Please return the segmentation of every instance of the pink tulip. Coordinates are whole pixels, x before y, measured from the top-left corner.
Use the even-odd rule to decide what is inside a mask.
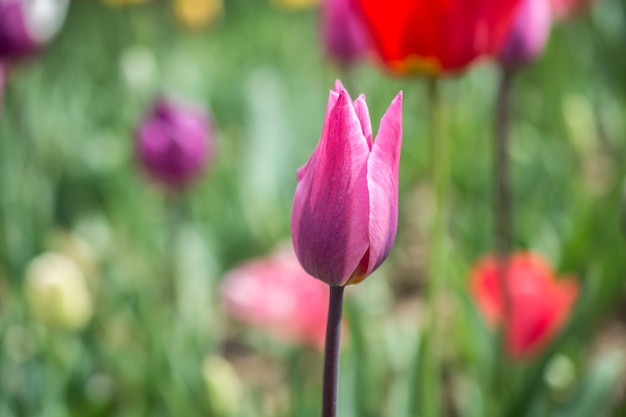
[[[501,49],[498,55],[498,59],[503,66],[508,67],[516,67],[528,64],[536,60],[540,56],[544,49],[548,40],[552,22],[551,13],[551,6],[549,0],[523,0],[516,12],[515,22],[510,32],[504,45]]]
[[[360,14],[355,10],[351,0],[323,0],[321,15],[321,32],[323,44],[328,55],[343,64],[348,64],[362,57],[366,52],[368,43],[367,42],[366,34]]]
[[[501,324],[504,328],[507,352],[512,358],[519,359],[531,357],[537,354],[552,340],[568,319],[579,291],[579,284],[574,278],[556,278],[550,265],[539,255],[526,252],[519,252],[510,256],[506,283],[509,303],[509,317],[505,317],[505,306],[498,286],[498,260],[491,255],[480,260],[473,270],[471,276],[471,288],[472,294],[480,310],[488,323],[495,327]]]
[[[249,261],[229,272],[224,279],[221,290],[221,296],[223,303],[230,314],[241,321],[264,329],[280,338],[297,344],[313,346],[320,349],[324,344],[329,294],[326,286],[306,273],[299,264],[292,250],[281,249],[266,258]]]
[[[372,142],[372,129],[365,97],[361,94],[354,102],[338,80],[329,96],[321,138],[308,162],[297,171],[298,184],[295,192],[291,223],[293,244],[300,263],[309,274],[333,286],[340,286],[360,282],[378,268],[388,255],[396,236],[398,211],[398,174],[402,134],[402,92],[398,94],[381,120],[376,140]]]

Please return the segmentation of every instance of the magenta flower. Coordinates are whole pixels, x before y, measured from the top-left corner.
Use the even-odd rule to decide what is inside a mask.
[[[205,111],[193,105],[163,98],[159,98],[138,129],[136,146],[139,162],[149,175],[167,188],[174,191],[185,188],[202,172],[213,152],[212,124],[208,115]]]
[[[538,58],[543,51],[548,40],[552,22],[551,13],[551,5],[549,0],[523,0],[518,8],[514,24],[505,43],[500,51],[498,55],[498,59],[503,66],[512,68],[522,66],[531,63]]]
[[[50,41],[60,28],[67,12],[68,0],[0,0],[0,58],[12,59],[18,59],[28,57]]]
[[[372,130],[365,98],[362,94],[354,102],[338,80],[329,96],[321,138],[308,162],[297,171],[298,184],[295,192],[291,223],[293,244],[300,263],[309,274],[333,286],[340,286],[360,282],[380,266],[390,251],[396,236],[398,212],[398,174],[402,133],[402,92],[398,94],[381,120],[376,140],[372,142]]]
[[[322,4],[321,19],[321,34],[324,47],[328,56],[343,64],[348,64],[360,58],[366,53],[368,46],[367,37],[360,14],[355,10],[351,0],[323,0]]]
[[[282,339],[293,343],[321,348],[324,344],[329,295],[326,286],[306,273],[302,268],[291,249],[282,249],[265,258],[250,261],[230,271],[225,277],[221,289],[221,299],[229,314],[245,323],[261,328]]]

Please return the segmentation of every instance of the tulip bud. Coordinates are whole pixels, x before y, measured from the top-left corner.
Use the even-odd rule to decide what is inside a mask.
[[[59,30],[65,18],[69,0],[0,0],[0,57],[11,59],[23,58],[36,52],[39,48],[48,43]]]
[[[550,4],[548,0],[523,0],[518,8],[514,23],[505,42],[498,55],[499,62],[505,67],[516,67],[526,65],[531,63],[537,59],[543,51],[548,40],[551,27],[551,19]]]
[[[208,114],[200,108],[185,103],[159,98],[137,131],[137,151],[139,162],[148,174],[155,180],[171,190],[179,190],[189,185],[204,169],[213,151],[212,127]]]
[[[355,10],[351,0],[323,0],[321,16],[321,28],[323,44],[329,56],[343,64],[347,64],[362,57],[365,53],[367,49],[367,40],[360,14]]]
[[[87,286],[86,280],[78,266],[70,259],[62,255],[54,253],[45,253],[32,260],[27,268],[25,286],[25,295],[30,311],[37,320],[48,326],[71,330],[77,330],[85,326],[92,316],[92,301]]]
[[[396,236],[398,212],[398,175],[402,134],[402,93],[398,94],[381,120],[376,140],[372,142],[372,129],[365,97],[361,94],[354,102],[338,80],[330,93],[321,138],[310,159],[297,173],[298,182],[294,198],[291,223],[293,244],[298,259],[305,270],[313,276],[331,285],[340,286],[360,282],[382,264],[391,249]]]
[[[210,404],[213,411],[216,417],[226,417],[238,415],[243,397],[243,392],[241,381],[233,365],[221,356],[214,355],[204,359],[202,366],[202,375],[205,383]]]

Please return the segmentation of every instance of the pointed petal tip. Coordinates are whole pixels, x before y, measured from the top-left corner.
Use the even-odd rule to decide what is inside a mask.
[[[336,79],[334,84],[333,91],[337,93],[341,92],[346,90],[344,86],[340,80],[338,79]]]

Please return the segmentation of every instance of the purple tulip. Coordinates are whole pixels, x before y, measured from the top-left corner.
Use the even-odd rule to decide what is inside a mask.
[[[359,13],[355,10],[351,0],[323,0],[321,15],[321,32],[323,44],[328,55],[332,58],[342,63],[347,64],[362,57],[366,52],[368,47],[367,36]]]
[[[516,67],[526,65],[531,63],[543,52],[549,36],[552,21],[551,14],[551,6],[549,0],[523,0],[518,9],[515,23],[510,32],[507,40],[498,55],[498,59],[504,67]]]
[[[10,59],[18,59],[26,57],[34,53],[41,47],[50,41],[60,28],[67,12],[68,0],[0,0],[0,57]]]
[[[372,130],[365,97],[361,94],[354,102],[338,80],[329,96],[321,138],[308,162],[297,171],[298,184],[295,192],[291,222],[293,243],[296,254],[304,269],[311,275],[333,286],[341,286],[360,282],[380,266],[390,251],[396,236],[398,212],[398,176],[402,131],[402,93],[398,94],[381,120],[376,140],[372,143]]]
[[[159,98],[139,128],[137,134],[137,151],[139,162],[151,177],[169,189],[175,191],[184,188],[203,171],[213,151],[212,124],[207,113],[198,107],[188,104],[163,98]]]

